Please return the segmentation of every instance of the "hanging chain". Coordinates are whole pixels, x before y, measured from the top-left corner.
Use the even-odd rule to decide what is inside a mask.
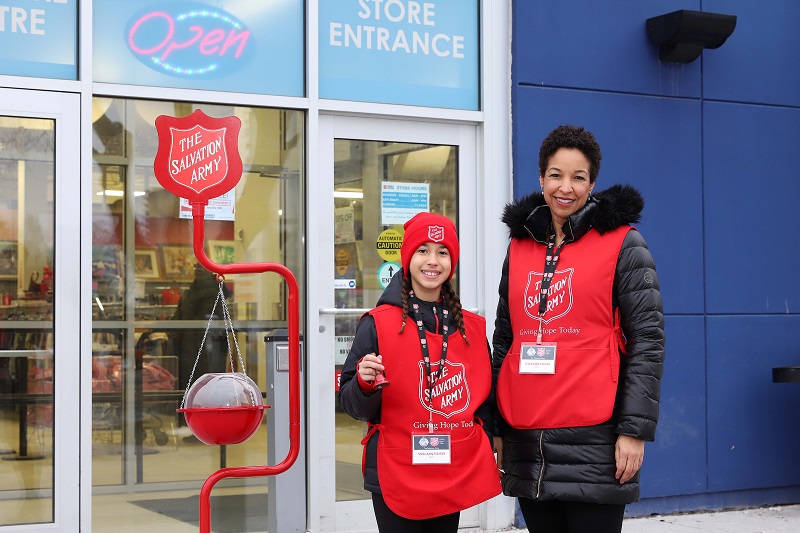
[[[221,304],[223,311],[223,319],[227,344],[227,352],[231,370],[233,371],[234,366],[230,339],[233,338],[242,372],[246,374],[246,371],[234,329],[230,313],[224,293],[223,288],[225,278],[218,274],[219,286],[219,290],[210,314],[208,320],[195,361],[188,380],[180,406],[181,410],[184,407],[187,395],[192,383],[194,374],[202,354],[203,348],[214,317],[217,305],[221,300]]]
[[[242,373],[246,374],[246,369],[240,350],[235,332],[233,326],[232,318],[225,298],[218,296],[221,300],[223,310],[223,314],[226,332],[229,359],[231,371],[233,371],[234,365],[231,348],[230,338],[233,338],[234,343],[236,350],[238,359]],[[222,295],[222,287],[223,281],[220,281],[220,295]],[[228,327],[230,327],[230,336],[228,336]]]

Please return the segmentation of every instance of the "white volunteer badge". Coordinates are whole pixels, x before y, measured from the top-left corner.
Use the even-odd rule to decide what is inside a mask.
[[[428,434],[416,434],[412,435],[412,465],[431,464],[451,464],[451,438],[450,434],[444,433],[430,433]]]
[[[548,342],[540,343],[521,343],[519,374],[555,374],[556,352],[556,343]]]

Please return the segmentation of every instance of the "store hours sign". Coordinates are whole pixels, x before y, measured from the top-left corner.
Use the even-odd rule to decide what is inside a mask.
[[[479,109],[478,85],[479,81],[479,3],[475,0],[328,0],[319,3],[319,62],[320,96],[324,98],[471,110]]]

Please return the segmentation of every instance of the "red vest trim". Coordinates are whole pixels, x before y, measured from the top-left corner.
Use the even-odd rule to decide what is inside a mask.
[[[611,418],[617,388],[620,346],[624,342],[617,318],[612,311],[612,293],[617,260],[624,238],[631,227],[624,226],[603,235],[593,229],[578,241],[563,247],[548,294],[547,308],[543,323],[543,342],[557,342],[556,374],[519,374],[520,344],[536,342],[538,327],[539,292],[547,247],[530,239],[512,240],[509,252],[508,303],[514,340],[499,372],[497,388],[498,407],[505,420],[515,428],[534,429],[588,426],[603,422]]]
[[[487,399],[491,386],[491,367],[486,345],[485,319],[463,310],[466,332],[471,344],[466,344],[456,328],[451,330],[445,367],[433,391],[433,420],[436,432],[448,432],[451,436],[451,465],[412,465],[411,435],[417,433],[426,433],[429,417],[427,380],[417,328],[412,318],[408,319],[404,332],[400,334],[402,310],[396,306],[382,305],[370,312],[375,321],[379,345],[386,376],[391,384],[382,390],[381,419],[378,446],[378,475],[383,498],[393,512],[406,518],[420,520],[448,514],[469,508],[501,493],[497,468],[489,441],[474,412]],[[427,332],[432,374],[438,372],[443,336]]]

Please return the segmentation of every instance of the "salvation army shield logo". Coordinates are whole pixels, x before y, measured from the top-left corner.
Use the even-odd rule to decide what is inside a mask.
[[[208,188],[220,183],[227,174],[228,166],[228,160],[225,143],[226,132],[224,128],[210,130],[196,125],[187,130],[170,127],[170,175],[177,182],[199,193]],[[196,139],[200,139],[201,145],[189,145]]]
[[[573,267],[555,271],[549,287],[546,302],[546,309],[543,321],[545,324],[565,316],[570,310],[573,304],[572,281],[574,271]],[[541,296],[541,284],[543,276],[542,272],[531,271],[528,275],[528,281],[525,288],[524,297],[524,310],[529,317],[538,321]]]
[[[217,119],[209,117],[200,110],[196,110],[190,116],[179,118],[163,115],[158,117],[155,122],[159,140],[158,150],[154,162],[154,172],[160,184],[165,188],[177,196],[188,199],[191,204],[200,203],[207,204],[209,200],[218,197],[232,189],[241,178],[242,164],[238,149],[238,137],[241,125],[240,120],[234,116]]]
[[[470,401],[470,391],[466,377],[465,368],[462,363],[456,363],[446,360],[445,367],[439,380],[429,390],[426,368],[424,362],[420,361],[418,365],[420,372],[419,400],[426,409],[442,416],[449,418],[467,409]],[[431,363],[431,373],[434,377],[437,373],[441,361]]]
[[[430,445],[433,447],[437,447],[439,444],[439,438],[434,436],[430,438]]]
[[[433,225],[428,227],[428,237],[431,242],[440,242],[444,240],[444,231],[445,233],[444,227],[440,226]]]

